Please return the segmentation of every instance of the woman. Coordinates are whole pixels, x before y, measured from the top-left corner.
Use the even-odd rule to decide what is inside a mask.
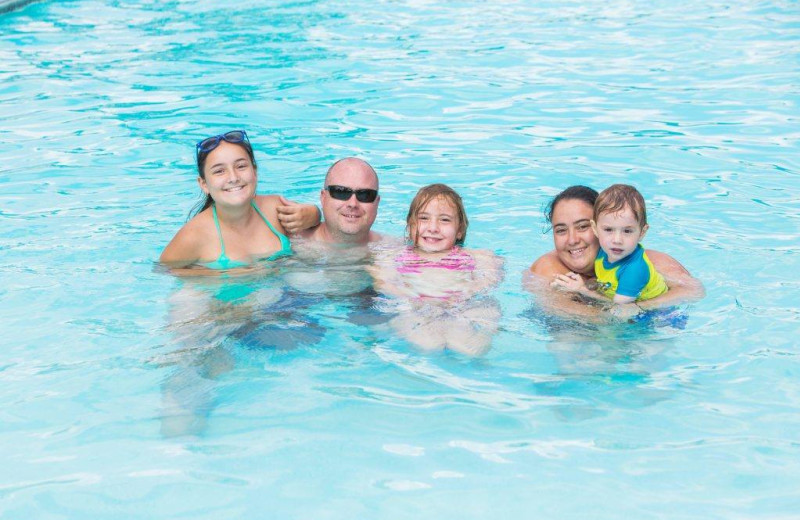
[[[287,231],[294,232],[319,224],[319,212],[315,206],[292,203],[276,195],[256,195],[257,167],[251,145],[244,130],[236,130],[201,140],[196,147],[199,186],[205,194],[205,200],[189,221],[180,229],[161,254],[160,262],[176,269],[196,264],[211,269],[229,269],[249,266],[257,259],[272,260],[291,253]]]
[[[590,222],[593,217],[593,207],[598,194],[595,190],[584,186],[571,186],[560,193],[552,200],[545,211],[545,215],[552,228],[555,248],[538,259],[531,265],[530,272],[525,281],[526,287],[541,293],[548,292],[548,298],[544,298],[549,309],[584,316],[596,316],[599,309],[576,300],[570,295],[551,290],[550,283],[556,274],[577,273],[587,281],[594,281],[594,263],[599,247],[599,242],[592,230]],[[704,296],[704,290],[701,283],[690,275],[682,265],[669,255],[648,249],[647,254],[656,268],[665,278],[669,291],[659,297],[637,303],[645,310],[698,300]]]

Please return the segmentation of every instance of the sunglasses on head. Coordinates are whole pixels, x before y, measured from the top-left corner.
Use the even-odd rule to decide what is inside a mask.
[[[196,144],[197,157],[199,157],[201,153],[208,153],[214,150],[223,140],[230,143],[236,143],[249,142],[246,132],[243,130],[236,130],[203,139]]]
[[[325,188],[333,199],[344,201],[349,200],[354,193],[358,202],[367,203],[371,203],[375,201],[379,192],[374,189],[359,189],[355,190],[351,188],[337,185],[330,185]]]

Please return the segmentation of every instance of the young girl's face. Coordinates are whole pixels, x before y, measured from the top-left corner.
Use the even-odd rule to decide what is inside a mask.
[[[416,229],[410,231],[415,238],[415,246],[425,252],[433,253],[449,251],[461,237],[458,231],[459,225],[458,214],[454,205],[442,197],[437,197],[428,202],[417,215]]]

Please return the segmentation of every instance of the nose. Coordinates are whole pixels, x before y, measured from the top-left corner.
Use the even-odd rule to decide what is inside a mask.
[[[230,182],[235,182],[239,179],[239,175],[235,167],[228,169],[227,174],[227,181]]]
[[[622,232],[618,230],[619,231],[614,231],[612,237],[614,243],[620,243],[622,238]]]
[[[579,240],[579,234],[576,228],[570,228],[568,231],[568,243],[572,245],[572,244],[576,244]]]

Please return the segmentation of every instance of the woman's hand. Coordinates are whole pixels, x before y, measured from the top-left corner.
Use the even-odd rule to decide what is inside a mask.
[[[625,303],[623,304],[614,304],[608,311],[611,316],[621,321],[628,321],[644,311],[635,303]]]
[[[321,214],[319,210],[315,205],[305,204],[300,204],[289,200],[281,196],[280,199],[280,205],[276,206],[278,218],[285,230],[290,234],[295,234],[318,225],[321,220]]]
[[[551,283],[551,287],[565,292],[572,292],[584,294],[589,291],[583,279],[579,274],[573,272],[569,272],[565,274],[556,274],[553,281]]]

